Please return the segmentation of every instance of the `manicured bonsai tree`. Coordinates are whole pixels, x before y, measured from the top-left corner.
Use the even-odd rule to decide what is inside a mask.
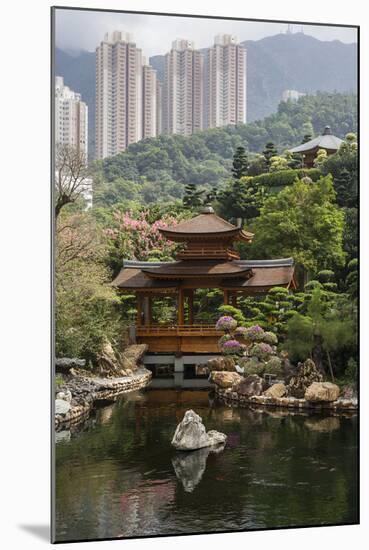
[[[267,374],[278,376],[282,376],[283,370],[283,359],[278,355],[277,348],[278,340],[276,335],[272,332],[265,331],[261,326],[257,325],[246,327],[238,324],[236,319],[230,315],[221,316],[216,324],[216,330],[224,332],[218,342],[220,349],[224,355],[233,355],[236,361],[243,370],[245,375],[256,374],[260,376]]]

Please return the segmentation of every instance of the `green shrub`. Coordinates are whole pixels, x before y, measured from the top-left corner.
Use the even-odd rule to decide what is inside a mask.
[[[259,376],[262,376],[265,370],[265,363],[260,361],[255,357],[251,357],[253,358],[244,358],[239,361],[241,367],[244,368],[244,375],[249,376],[247,375],[256,374]]]
[[[311,169],[289,169],[268,173],[261,174],[253,177],[253,182],[258,183],[263,186],[271,188],[279,187],[283,187],[288,185],[292,185],[296,179],[300,179],[306,176],[310,177],[313,182],[317,181],[321,175],[320,169],[313,168]]]
[[[265,373],[268,374],[273,374],[279,376],[283,375],[282,374],[282,361],[279,357],[275,356],[268,360],[265,366]]]

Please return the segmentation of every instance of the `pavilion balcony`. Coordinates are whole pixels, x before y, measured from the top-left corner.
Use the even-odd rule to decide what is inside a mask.
[[[220,336],[219,332],[215,328],[215,323],[211,324],[166,325],[146,325],[136,326],[136,339],[137,343],[144,343],[148,345],[148,351],[156,353],[220,353],[218,342]]]
[[[162,336],[166,335],[173,336],[171,335],[185,336],[187,335],[192,336],[199,335],[197,336],[208,335],[220,337],[219,332],[215,328],[215,324],[199,324],[187,325],[147,325],[136,327],[136,332],[137,336]]]

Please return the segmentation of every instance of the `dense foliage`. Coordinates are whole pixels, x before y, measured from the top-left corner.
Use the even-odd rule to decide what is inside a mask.
[[[198,132],[189,137],[174,135],[165,135],[140,141],[129,146],[126,151],[113,157],[96,162],[94,167],[95,199],[98,205],[107,206],[123,200],[138,201],[148,204],[161,200],[171,200],[181,197],[184,192],[184,186],[189,183],[198,186],[219,187],[232,176],[232,165],[233,157],[238,148],[245,148],[250,175],[260,174],[270,169],[275,170],[291,167],[291,160],[281,162],[278,156],[288,148],[301,143],[307,133],[319,135],[326,124],[330,124],[333,133],[343,138],[347,132],[356,131],[356,95],[351,95],[326,92],[300,98],[298,102],[281,102],[276,113],[260,121]]]
[[[242,340],[252,327],[259,327],[264,339],[259,342],[254,334],[252,355],[245,372],[266,372],[281,369],[278,353],[283,352],[294,362],[312,357],[321,370],[335,378],[354,380],[358,361],[356,342],[357,323],[358,239],[357,201],[358,181],[356,136],[350,131],[338,153],[329,156],[320,151],[312,170],[301,166],[303,159],[282,150],[281,143],[301,141],[314,130],[312,121],[327,122],[343,130],[353,121],[355,97],[336,94],[319,94],[293,103],[281,104],[278,113],[258,123],[201,132],[189,138],[166,136],[133,144],[125,153],[93,165],[94,207],[86,212],[81,189],[73,185],[75,179],[71,170],[65,175],[60,190],[69,197],[58,210],[56,240],[56,355],[80,356],[95,361],[106,339],[120,349],[124,328],[132,323],[136,316],[135,295],[117,293],[109,283],[121,268],[123,258],[151,261],[173,259],[179,246],[163,238],[159,229],[196,215],[201,207],[212,204],[217,214],[255,233],[253,244],[237,244],[242,258],[278,258],[292,256],[296,264],[297,291],[290,292],[285,288],[274,287],[264,296],[239,296],[237,306],[223,305],[223,292],[217,288],[198,288],[194,293],[193,322],[209,324],[222,316],[219,327],[225,333],[219,343],[226,354],[243,354]],[[176,324],[177,308],[174,294],[154,299],[153,324]],[[187,303],[184,312],[185,323],[190,321]],[[92,174],[82,164],[84,177]],[[278,338],[278,349],[271,351],[266,346],[275,346]]]
[[[304,270],[314,272],[323,269],[343,265],[344,261],[343,241],[344,221],[344,214],[335,203],[335,193],[331,176],[326,176],[313,183],[308,181],[298,180],[291,186],[285,188],[278,194],[269,196],[262,207],[260,213],[260,217],[255,220],[252,228],[255,235],[254,241],[251,247],[251,252],[256,258],[269,257],[293,257],[298,265],[302,266]]]

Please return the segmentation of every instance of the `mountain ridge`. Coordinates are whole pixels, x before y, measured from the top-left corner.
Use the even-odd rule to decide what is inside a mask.
[[[299,32],[291,34],[282,33],[257,40],[246,40],[241,43],[247,47],[247,122],[259,120],[276,111],[284,89],[293,89],[310,94],[318,91],[357,92],[357,43],[346,44],[339,41],[322,41]],[[55,73],[64,77],[65,84],[82,95],[82,100],[86,102],[89,108],[89,147],[90,155],[94,150],[95,114],[95,53],[85,51],[69,53],[57,47],[55,53]],[[150,62],[157,71],[159,80],[163,80],[164,55],[150,56]]]

